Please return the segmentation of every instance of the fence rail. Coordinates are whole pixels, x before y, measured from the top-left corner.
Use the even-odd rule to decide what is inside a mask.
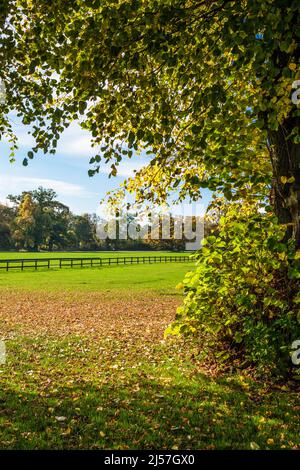
[[[55,268],[60,269],[64,268],[87,267],[96,267],[117,265],[144,264],[149,263],[149,264],[173,262],[186,262],[193,261],[190,256],[145,256],[141,257],[135,256],[123,257],[104,258],[100,257],[70,258],[59,258],[9,259],[0,259],[0,270],[8,271],[14,269],[18,269],[22,270],[30,268],[36,270],[40,268],[44,268],[48,269]]]

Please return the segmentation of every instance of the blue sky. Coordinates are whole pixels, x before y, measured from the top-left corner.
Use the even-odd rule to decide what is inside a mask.
[[[16,155],[16,162],[12,164],[8,161],[9,147],[7,143],[0,141],[0,202],[5,202],[7,194],[18,194],[25,190],[31,190],[41,186],[54,189],[58,195],[58,199],[70,207],[73,212],[78,214],[86,212],[99,212],[99,203],[106,193],[116,187],[127,177],[133,175],[134,169],[138,169],[146,163],[146,157],[140,157],[136,156],[131,159],[124,160],[119,167],[119,176],[108,179],[110,165],[102,166],[100,174],[90,178],[87,173],[89,168],[89,160],[96,152],[91,147],[89,133],[81,129],[77,123],[73,123],[64,133],[59,141],[56,155],[50,155],[38,154],[25,168],[22,164],[23,159],[31,148],[33,143],[32,137],[28,133],[28,127],[18,123],[17,119],[13,118],[15,132],[19,138],[19,149]],[[209,200],[209,191],[204,191],[202,203],[205,208]]]

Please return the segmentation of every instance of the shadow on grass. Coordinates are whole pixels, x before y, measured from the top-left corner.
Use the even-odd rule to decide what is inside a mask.
[[[163,384],[149,374],[124,378],[124,383],[119,383],[123,376],[118,377],[118,383],[114,382],[113,376],[107,378],[97,385],[85,377],[79,377],[71,384],[47,391],[47,386],[39,390],[18,391],[6,386],[0,390],[0,448],[5,449],[170,449],[205,449],[209,448],[228,449],[242,449],[257,446],[263,448],[298,447],[300,440],[300,413],[296,395],[278,391],[268,392],[263,386],[243,384],[238,384],[234,377],[213,380],[202,374],[198,373],[192,377],[177,376],[176,380],[170,375]]]

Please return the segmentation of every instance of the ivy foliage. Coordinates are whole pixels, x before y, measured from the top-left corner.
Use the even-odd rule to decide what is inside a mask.
[[[183,306],[179,307],[174,323],[167,329],[166,334],[176,334],[180,333],[197,335],[202,353],[212,355],[220,362],[226,364],[235,360],[238,365],[257,365],[257,372],[285,372],[291,369],[292,363],[290,358],[293,341],[299,339],[300,307],[300,253],[296,254],[293,247],[281,242],[284,232],[283,227],[278,225],[276,217],[271,212],[261,211],[267,208],[261,204],[233,202],[225,205],[218,200],[218,209],[222,213],[219,223],[220,230],[218,236],[208,236],[203,242],[203,247],[196,256],[197,262],[197,269],[188,273],[178,288],[184,289],[186,295]]]

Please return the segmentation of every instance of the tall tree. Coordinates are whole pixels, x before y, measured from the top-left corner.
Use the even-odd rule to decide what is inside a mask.
[[[28,195],[34,207],[33,213],[32,211],[33,224],[30,230],[30,236],[34,243],[34,249],[37,250],[42,247],[51,251],[52,251],[53,247],[60,248],[67,245],[68,241],[68,233],[70,221],[70,213],[69,208],[57,200],[57,194],[51,189],[45,189],[41,187],[32,191],[24,192],[20,195],[14,196],[9,194],[8,198],[21,213],[23,209],[24,200],[28,201]],[[17,226],[19,223],[19,219],[17,219]]]
[[[37,209],[37,206],[34,202],[31,195],[29,193],[25,193],[22,198],[17,214],[14,225],[13,236],[17,247],[30,251],[38,249],[37,242],[35,236],[36,228],[35,217]]]

